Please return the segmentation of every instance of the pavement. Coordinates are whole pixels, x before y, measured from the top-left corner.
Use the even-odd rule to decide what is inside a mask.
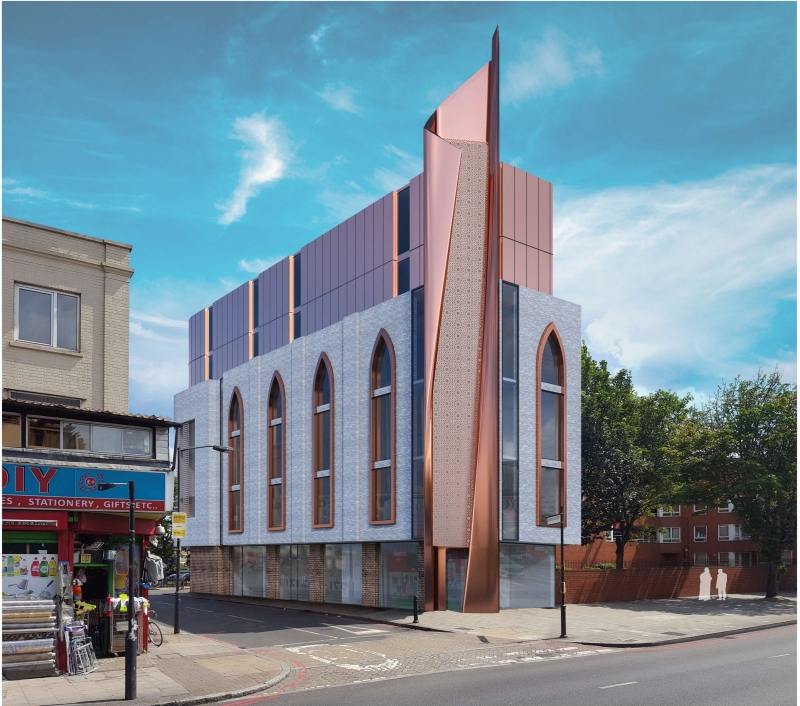
[[[765,600],[762,594],[733,594],[724,601],[714,599],[708,601],[686,598],[594,604],[567,604],[567,635],[571,643],[624,647],[652,645],[787,624],[797,620],[797,592],[786,592],[781,600]],[[247,605],[335,615],[346,618],[380,622],[390,625],[480,636],[501,640],[541,640],[554,639],[560,637],[560,610],[536,608],[504,610],[494,614],[472,614],[449,611],[433,611],[420,614],[418,625],[413,624],[413,616],[406,611],[367,608],[360,606],[280,601],[228,597],[224,600]],[[193,600],[207,598],[191,594]],[[172,606],[164,605],[163,610],[170,611]],[[193,605],[202,607],[202,603],[196,601]]]
[[[187,633],[172,635],[172,627],[159,622],[165,639],[160,647],[150,646],[150,651],[139,656],[137,662],[137,700],[131,703],[143,705],[205,702],[210,695],[218,694],[222,698],[230,698],[235,691],[243,695],[268,688],[288,674],[288,666],[266,655],[255,654],[209,637]],[[124,700],[124,657],[98,659],[98,671],[84,676],[63,676],[2,682],[2,702],[4,706],[50,706],[66,704],[93,704],[112,703]]]
[[[172,635],[173,592],[153,591],[150,596],[164,633],[164,644],[139,658],[138,704],[185,704],[235,698],[242,704],[256,703],[266,694],[287,696],[296,691],[342,687],[409,676],[415,681],[424,675],[474,669],[590,658],[607,659],[608,655],[624,652],[623,647],[645,647],[689,640],[797,623],[796,596],[769,602],[759,596],[733,595],[727,601],[669,600],[567,606],[568,638],[561,640],[559,609],[516,609],[493,614],[465,614],[448,611],[423,613],[416,627],[407,612],[353,606],[183,594],[181,600],[182,634]],[[3,682],[4,706],[43,706],[53,704],[114,703],[124,696],[124,658],[102,659],[100,669],[92,675]]]

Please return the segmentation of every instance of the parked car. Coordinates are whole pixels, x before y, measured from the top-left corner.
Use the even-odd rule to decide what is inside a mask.
[[[180,571],[180,581],[182,586],[186,586],[190,581],[190,573],[187,569],[187,571]],[[164,585],[174,585],[175,581],[175,573],[173,572],[165,577],[164,581]]]

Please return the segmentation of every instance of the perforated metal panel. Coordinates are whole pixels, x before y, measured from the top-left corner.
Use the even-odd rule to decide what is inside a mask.
[[[445,284],[433,395],[434,546],[467,547],[469,542],[474,480],[478,402],[485,279],[485,254],[488,187],[488,147],[486,143],[449,141],[463,152],[456,195],[456,203]]]

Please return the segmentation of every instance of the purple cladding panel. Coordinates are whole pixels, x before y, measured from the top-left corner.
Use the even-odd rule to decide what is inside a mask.
[[[364,275],[364,305],[366,310],[379,303],[380,303],[380,299],[375,297],[375,289],[374,284],[376,272],[378,275],[378,279],[380,282],[380,270],[371,270]]]
[[[374,229],[373,254],[373,267],[379,267],[383,262],[383,209],[384,211],[383,199],[374,203],[373,216]]]
[[[383,235],[384,233],[384,252],[383,250],[384,263],[393,260],[394,256],[393,254],[394,248],[393,242],[394,236],[394,218],[393,195],[389,194],[383,198],[384,208]]]
[[[315,298],[319,298],[324,293],[323,284],[324,256],[322,238],[320,237],[315,240],[315,265],[316,279],[314,286]]]
[[[347,290],[347,284],[338,288],[337,292],[338,300],[338,320],[340,321],[344,319],[347,315],[347,298],[346,294]]]
[[[339,253],[339,243],[338,228],[333,228],[330,232],[330,258],[330,285],[331,291],[335,290],[339,285],[339,262],[340,258]]]
[[[533,289],[538,290],[539,286],[539,251],[535,248],[529,247],[526,249],[527,271],[527,287]]]
[[[308,279],[307,275],[308,267],[309,249],[307,245],[301,248],[301,303],[303,304],[308,301],[308,287],[307,285]]]
[[[303,302],[307,302],[312,301],[316,296],[316,249],[315,242],[313,241],[308,245],[307,258],[303,263],[303,283],[307,285],[306,299],[304,296]]]
[[[539,223],[538,216],[539,212],[538,203],[538,198],[539,178],[527,173],[526,178],[527,221],[526,229],[527,233],[527,244],[532,247],[539,248],[539,240],[538,236],[539,230]]]
[[[377,305],[385,301],[384,293],[384,289],[382,268],[377,268],[374,272],[373,284],[372,288],[373,292],[373,306]]]
[[[538,290],[547,294],[552,294],[552,255],[543,251],[539,251],[539,283]]]
[[[528,244],[526,235],[527,221],[526,205],[527,199],[527,173],[521,170],[515,168],[514,179],[514,240],[519,243]],[[535,246],[535,242],[530,244]]]
[[[331,284],[330,267],[331,259],[331,236],[329,231],[322,236],[322,288],[323,294],[330,292]]]
[[[365,269],[370,270],[374,268],[374,206],[370,205],[365,209],[364,216],[365,229],[364,246],[364,255]]]
[[[356,277],[362,276],[365,272],[365,221],[365,212],[361,210],[355,217],[356,242],[355,246],[356,268]]]
[[[347,236],[347,250],[348,254],[347,259],[347,282],[355,279],[356,262],[355,254],[356,246],[355,218],[352,217],[346,221],[345,225]]]
[[[322,298],[322,328],[325,328],[331,325],[330,298],[330,292],[324,294]]]
[[[552,254],[552,184],[540,178],[539,183],[539,249]]]
[[[415,249],[420,245],[421,237],[421,228],[420,230],[422,201],[421,196],[421,177],[418,176],[410,181],[410,221],[409,226],[410,240],[410,249]]]
[[[339,261],[338,282],[340,287],[346,284],[347,280],[347,239],[346,226],[341,224],[337,227],[338,233],[339,248],[338,253]]]
[[[515,168],[510,165],[504,163],[502,166],[502,192],[501,196],[502,200],[501,237],[506,238],[513,239],[515,230],[514,225],[514,216],[515,212],[514,205],[514,176]]]
[[[383,282],[384,286],[383,295],[383,300],[387,301],[393,297],[394,285],[394,266],[391,262],[384,265],[384,273]]]
[[[501,275],[502,279],[509,282],[515,282],[514,264],[515,254],[515,242],[505,237],[500,239],[501,265],[502,263]]]
[[[360,312],[364,311],[364,279],[365,278],[361,277],[355,280],[355,311]]]
[[[521,286],[527,286],[527,253],[526,255],[527,246],[522,243],[516,242],[515,245],[515,251],[514,264],[515,272],[514,281]]]
[[[341,320],[340,313],[339,294],[340,290],[338,288],[333,290],[330,294],[330,306],[331,324],[337,323]]]

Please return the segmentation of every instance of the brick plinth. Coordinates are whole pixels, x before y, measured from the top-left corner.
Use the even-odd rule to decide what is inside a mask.
[[[195,592],[222,595],[233,595],[233,580],[232,547],[197,547],[191,548],[191,590]]]
[[[325,544],[311,544],[309,547],[309,598],[311,602],[324,602],[324,574]]]
[[[380,551],[378,543],[362,543],[362,605],[372,607],[379,607],[380,595],[379,596],[380,570]]]
[[[278,599],[280,596],[280,568],[279,545],[268,545],[266,548],[265,569],[266,579],[266,597],[272,599]]]

